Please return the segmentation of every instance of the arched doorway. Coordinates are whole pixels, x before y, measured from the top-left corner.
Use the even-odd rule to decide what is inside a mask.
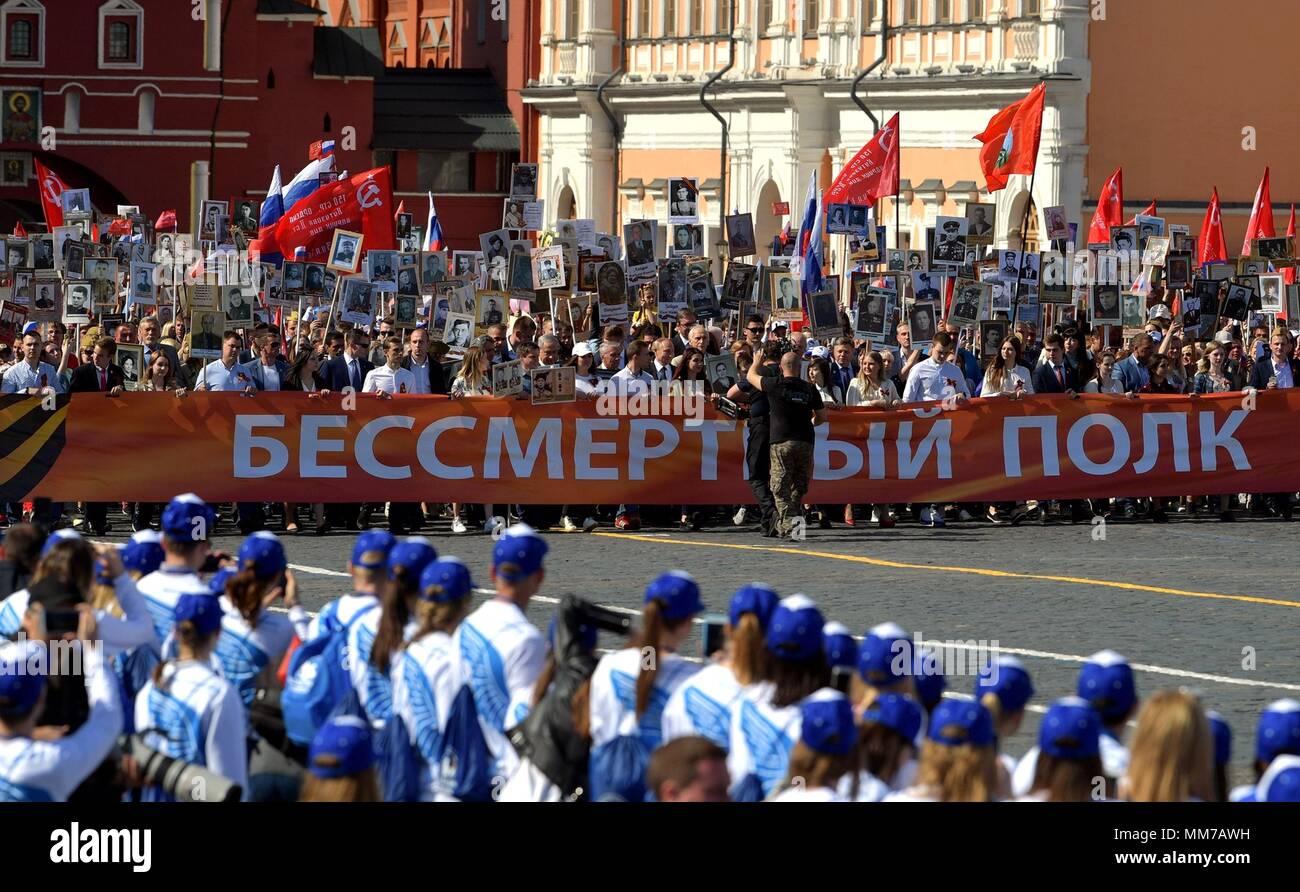
[[[778,185],[770,178],[760,190],[757,202],[753,210],[753,214],[758,255],[762,259],[770,258],[773,239],[781,234],[782,227],[781,220],[771,213],[772,204],[782,201]]]
[[[569,220],[577,218],[576,198],[572,188],[566,184],[561,191],[556,202],[556,220]]]

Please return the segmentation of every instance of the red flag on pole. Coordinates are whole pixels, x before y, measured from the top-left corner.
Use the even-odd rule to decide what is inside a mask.
[[[176,211],[173,209],[163,211],[158,218],[155,224],[155,230],[161,232],[175,231],[177,227]]]
[[[363,172],[346,179],[326,184],[288,209],[275,227],[275,240],[285,257],[293,257],[297,248],[305,248],[307,261],[320,262],[326,259],[335,228],[363,233],[364,238],[362,246],[364,250],[392,250],[396,248],[394,218],[388,208],[392,207],[392,193],[389,167],[385,166]]]
[[[63,224],[62,194],[67,188],[59,176],[49,169],[38,159],[34,159],[37,175],[39,192],[47,228],[50,231]]]
[[[1292,246],[1294,246],[1295,231],[1296,225],[1296,215],[1295,206],[1293,203],[1290,208],[1290,213],[1286,235],[1291,241]],[[1290,266],[1283,269],[1284,281],[1288,286],[1296,283],[1296,270],[1294,266]],[[1285,318],[1285,306],[1284,313],[1279,315]]]
[[[1006,107],[993,116],[983,132],[973,138],[984,143],[980,153],[981,167],[986,179],[988,191],[998,191],[1005,187],[1009,176],[1015,174],[1032,174],[1035,168],[1040,139],[1045,96],[1045,82],[1040,82],[1025,98]]]
[[[404,199],[399,201],[399,205],[394,213],[394,219],[395,223],[401,214],[405,213]]]
[[[1198,264],[1203,265],[1211,262],[1227,260],[1227,250],[1221,220],[1220,200],[1215,187],[1205,215],[1198,240]]]
[[[28,233],[20,220],[15,222],[15,225],[12,234],[16,237],[27,237]]]
[[[1098,197],[1097,206],[1092,219],[1087,240],[1088,244],[1109,243],[1109,234],[1111,226],[1119,226],[1122,218],[1123,198],[1123,179],[1122,168],[1117,168],[1103,186]]]
[[[1124,225],[1136,225],[1137,220],[1136,219],[1137,216],[1159,216],[1156,201],[1152,200],[1146,208],[1139,214],[1128,220]]]
[[[898,195],[899,171],[899,114],[896,113],[866,145],[844,166],[823,197],[823,206],[833,203],[874,204],[878,198]]]
[[[1271,202],[1269,169],[1267,166],[1256,193],[1240,256],[1249,256],[1251,252],[1251,241],[1255,239],[1276,237]]]

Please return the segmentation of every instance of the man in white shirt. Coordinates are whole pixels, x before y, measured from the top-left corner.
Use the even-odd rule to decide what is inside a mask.
[[[903,396],[903,403],[939,400],[955,396],[957,404],[963,402],[970,396],[964,372],[949,360],[953,350],[953,336],[947,332],[937,332],[934,337],[928,357],[914,366],[907,378]]]
[[[49,364],[40,360],[42,349],[42,339],[36,331],[28,331],[22,338],[23,361],[16,363],[5,371],[0,391],[4,393],[16,393],[39,394],[49,387],[54,393],[63,393],[56,368]]]
[[[261,336],[257,345],[258,355],[243,366],[250,374],[258,390],[269,391],[281,391],[289,370],[289,364],[279,357],[280,339],[269,333]]]
[[[625,395],[630,396],[643,393],[649,393],[655,379],[651,374],[644,370],[649,361],[649,355],[645,341],[637,339],[628,342],[625,348],[626,356],[626,365],[605,382],[604,392],[611,395]]]
[[[934,334],[930,351],[926,359],[915,364],[907,378],[903,396],[903,403],[911,403],[954,398],[957,405],[963,403],[970,397],[964,372],[949,360],[954,348],[954,337],[945,330]],[[921,509],[919,520],[924,526],[943,527],[945,523],[942,510],[936,503]]]
[[[674,370],[671,363],[674,356],[674,348],[671,338],[659,338],[652,343],[651,347],[653,354],[653,368],[648,370],[657,381],[667,382],[672,379]]]
[[[409,370],[402,367],[403,351],[401,338],[389,337],[384,342],[384,353],[386,361],[384,365],[378,366],[367,373],[362,389],[363,393],[375,393],[380,399],[386,399],[397,393],[410,394],[415,392],[416,382],[415,375]]]
[[[434,393],[431,374],[436,373],[441,379],[442,373],[440,365],[430,357],[428,352],[429,334],[425,328],[416,328],[410,332],[408,341],[410,350],[401,365],[412,373],[415,383],[411,392],[424,395]],[[439,367],[432,369],[430,365]]]
[[[217,392],[241,392],[250,395],[256,393],[257,388],[248,369],[237,362],[238,356],[241,349],[241,337],[231,330],[224,334],[221,358],[206,365],[199,377],[195,389]]]

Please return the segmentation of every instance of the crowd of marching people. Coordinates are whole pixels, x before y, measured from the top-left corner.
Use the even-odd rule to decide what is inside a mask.
[[[525,524],[512,525],[495,541],[484,600],[471,567],[426,540],[370,529],[357,535],[347,566],[351,584],[313,616],[304,609],[280,539],[266,530],[250,534],[233,556],[212,550],[215,510],[191,493],[162,506],[160,532],[140,531],[121,549],[23,523],[7,530],[0,570],[0,757],[0,800],[496,801],[1300,801],[1300,701],[1276,700],[1257,718],[1252,776],[1230,786],[1231,728],[1196,694],[1184,689],[1138,691],[1134,669],[1118,652],[1102,651],[1084,661],[1074,690],[1040,694],[1024,664],[998,655],[971,680],[952,677],[897,624],[883,620],[860,636],[824,615],[812,598],[752,582],[731,594],[719,635],[700,660],[682,652],[711,607],[723,607],[683,571],[662,572],[647,584],[639,617],[565,596],[544,634],[527,617],[546,580],[547,541]],[[1034,701],[1046,707],[1032,749],[1016,755],[1005,748]]]
[[[831,411],[846,407],[894,408],[902,404],[975,397],[1016,399],[1032,394],[1106,394],[1137,399],[1160,394],[1206,394],[1294,387],[1300,378],[1294,335],[1287,327],[1248,329],[1228,318],[1204,344],[1185,337],[1159,289],[1150,301],[1149,322],[1120,348],[1106,347],[1102,331],[1071,320],[1040,336],[1034,325],[1022,321],[998,345],[971,343],[970,330],[942,321],[928,343],[913,343],[908,324],[898,324],[888,346],[853,338],[847,315],[842,336],[819,340],[763,314],[701,321],[687,308],[670,322],[644,310],[628,324],[600,325],[589,312],[574,326],[538,312],[487,326],[485,334],[453,361],[425,325],[398,329],[390,315],[371,327],[333,326],[322,308],[221,335],[221,357],[207,361],[190,356],[190,335],[181,321],[161,324],[154,315],[116,326],[111,336],[90,326],[77,342],[62,323],[29,323],[0,367],[4,393],[123,392],[125,375],[115,359],[119,343],[142,344],[142,367],[136,389],[172,392],[179,399],[194,391],[234,391],[254,397],[265,391],[299,391],[321,398],[350,387],[365,395],[446,394],[453,398],[492,396],[492,367],[518,359],[526,400],[533,369],[574,366],[578,399],[647,392],[658,383],[673,393],[695,392],[729,414],[746,419],[748,474],[756,505],[650,508],[646,523],[696,529],[705,524],[757,522],[763,535],[778,535],[775,502],[768,482],[769,400],[746,379],[751,366],[775,375],[784,354],[801,358],[799,372]],[[986,520],[996,524],[1098,517],[1165,522],[1171,513],[1234,520],[1240,512],[1291,519],[1294,493],[1272,493],[985,504],[804,506],[822,527],[871,523],[887,528],[904,519],[935,527],[954,521]],[[242,532],[250,533],[277,518],[283,532],[363,529],[372,514],[385,511],[390,531],[400,535],[446,521],[455,534],[514,518],[571,531],[606,524],[635,531],[644,523],[639,506],[559,506],[525,509],[519,506],[443,505],[427,502],[389,505],[240,504],[235,512]],[[71,523],[97,534],[107,532],[109,505],[60,506],[37,502],[25,514],[52,528]],[[155,524],[158,505],[128,504],[122,524],[138,531]],[[24,519],[24,505],[9,502],[0,513],[0,525]],[[710,369],[709,359],[733,358],[735,374]]]

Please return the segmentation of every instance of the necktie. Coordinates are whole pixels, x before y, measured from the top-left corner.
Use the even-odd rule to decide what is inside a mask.
[[[349,361],[349,368],[351,384],[355,391],[360,391],[362,388],[362,383],[359,374],[359,365],[356,360]]]
[[[1065,390],[1065,385],[1062,368],[1061,366],[1054,366],[1057,380],[1063,391]]]
[[[99,387],[101,391],[107,391],[107,377],[106,370],[100,369],[98,370],[99,380]]]

